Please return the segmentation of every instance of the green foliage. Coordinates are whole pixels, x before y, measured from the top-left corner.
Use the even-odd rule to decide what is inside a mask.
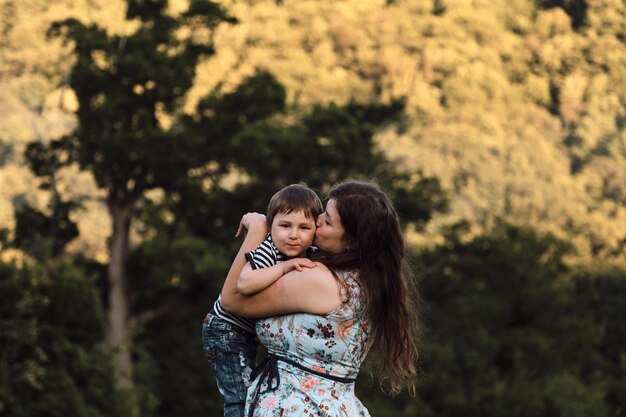
[[[16,223],[12,245],[23,250],[39,259],[43,259],[60,256],[64,251],[65,247],[68,243],[79,235],[78,229],[75,223],[69,219],[69,213],[77,206],[73,203],[66,203],[60,202],[53,207],[53,213],[49,216],[25,203],[15,211]]]
[[[221,415],[223,411],[223,401],[218,392],[214,377],[204,356],[200,336],[202,320],[207,312],[208,303],[198,300],[184,308],[176,309],[160,320],[151,322],[138,336],[138,344],[144,352],[143,361],[139,362],[136,377],[141,384],[138,389],[148,389],[157,402],[153,416],[205,415]],[[203,293],[206,302],[208,293]]]
[[[579,308],[592,312],[592,316],[596,327],[602,330],[602,337],[599,348],[602,358],[587,369],[588,376],[605,390],[605,402],[615,414],[626,407],[626,340],[626,309],[624,304],[626,299],[626,275],[623,268],[600,268],[598,272],[588,271],[577,272],[575,281],[578,297],[581,301]]]
[[[129,274],[134,277],[130,284],[129,290],[135,295],[134,310],[141,317],[141,312],[160,311],[164,309],[167,314],[178,308],[183,308],[190,303],[205,304],[207,297],[217,295],[221,289],[220,283],[229,266],[229,257],[223,246],[213,241],[191,235],[185,227],[184,220],[175,224],[169,229],[160,230],[154,238],[147,240],[131,252],[129,259]]]
[[[182,98],[193,83],[198,59],[213,52],[212,45],[196,41],[192,36],[181,40],[175,32],[185,24],[213,23],[212,19],[229,20],[223,12],[218,16],[203,16],[204,8],[195,8],[178,19],[163,13],[168,1],[129,1],[127,19],[140,18],[144,24],[129,36],[111,35],[96,25],[86,25],[73,18],[52,24],[49,34],[73,42],[77,60],[70,76],[70,85],[76,93],[80,107],[78,111],[79,129],[60,141],[53,141],[53,146],[61,142],[73,160],[92,172],[99,186],[107,189],[110,203],[125,204],[135,201],[147,190],[166,185],[177,172],[183,172],[197,160],[188,157],[195,149],[181,137],[166,130],[159,120],[159,112],[176,113]]]
[[[422,357],[423,377],[418,395],[440,416],[499,416],[608,415],[605,386],[597,385],[599,375],[589,374],[602,360],[603,328],[596,326],[593,310],[583,308],[574,286],[564,278],[566,270],[562,258],[570,250],[567,244],[549,235],[540,235],[528,229],[501,224],[489,234],[464,243],[457,232],[449,236],[447,244],[422,256],[423,270],[419,285],[426,303],[424,345]]]
[[[3,415],[19,417],[36,416],[95,416],[128,415],[124,407],[125,399],[115,391],[109,359],[100,346],[104,333],[104,313],[92,279],[85,276],[84,272],[64,262],[48,262],[46,267],[19,267],[14,264],[1,262],[0,267],[0,297],[2,301],[0,344],[0,408]]]
[[[202,174],[214,180],[230,171],[230,165],[250,152],[246,150],[239,155],[231,143],[232,138],[248,126],[260,122],[284,111],[286,106],[286,95],[284,87],[279,83],[273,75],[266,71],[258,71],[252,76],[246,78],[233,92],[223,93],[217,88],[199,102],[194,116],[183,116],[180,121],[185,130],[187,137],[197,143],[193,153],[190,157],[203,162],[211,161],[214,167]]]

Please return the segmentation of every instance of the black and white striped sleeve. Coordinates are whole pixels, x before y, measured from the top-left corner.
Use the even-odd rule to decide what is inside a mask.
[[[268,237],[254,250],[245,254],[246,258],[251,265],[253,269],[257,269],[270,267],[276,264],[280,259],[273,243],[269,234]]]

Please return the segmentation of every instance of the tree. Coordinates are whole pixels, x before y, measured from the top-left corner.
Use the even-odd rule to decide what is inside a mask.
[[[97,417],[129,415],[130,407],[126,396],[115,390],[113,372],[109,355],[100,347],[105,330],[105,316],[98,292],[93,282],[94,277],[64,261],[53,260],[43,265],[19,265],[0,261],[0,296],[2,300],[0,315],[0,406],[3,415],[18,417],[45,416],[58,417],[81,417],[87,415]]]
[[[424,375],[419,394],[423,401],[429,405],[434,416],[501,416],[608,415],[604,389],[589,374],[601,358],[598,348],[602,339],[601,329],[595,324],[590,309],[581,308],[581,298],[577,296],[562,257],[571,250],[568,244],[548,234],[542,235],[529,228],[500,224],[489,233],[466,242],[462,238],[462,227],[452,230],[445,245],[422,256],[421,289],[428,308],[425,315],[425,347],[422,354]]]
[[[70,84],[79,99],[78,127],[72,134],[52,142],[52,147],[68,154],[67,163],[78,162],[82,168],[92,172],[98,185],[106,190],[108,208],[112,220],[108,272],[108,295],[109,327],[107,333],[108,344],[115,350],[116,378],[121,387],[130,388],[132,384],[130,318],[130,303],[126,270],[129,229],[137,201],[148,190],[167,186],[176,175],[205,162],[193,157],[197,145],[162,124],[159,116],[177,113],[182,98],[192,85],[198,59],[213,52],[210,42],[210,34],[222,22],[235,22],[218,6],[210,1],[192,0],[187,11],[179,16],[167,15],[167,0],[128,0],[126,18],[139,24],[135,32],[128,35],[110,35],[96,25],[87,26],[74,19],[53,23],[49,34],[73,42],[76,62],[71,71]],[[179,31],[186,25],[190,30],[186,35]]]

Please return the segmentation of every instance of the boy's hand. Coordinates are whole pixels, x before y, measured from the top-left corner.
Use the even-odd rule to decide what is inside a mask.
[[[303,267],[308,268],[313,268],[317,265],[309,259],[305,258],[292,258],[292,259],[282,262],[283,270],[283,275],[293,270],[302,271]]]
[[[253,224],[266,223],[266,216],[262,214],[254,212],[247,212],[242,218],[235,236],[236,237],[240,236],[243,232],[244,236]]]

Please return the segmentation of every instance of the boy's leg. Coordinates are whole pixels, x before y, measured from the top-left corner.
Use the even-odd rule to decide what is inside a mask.
[[[206,357],[213,369],[219,390],[224,398],[224,417],[244,417],[244,413],[247,389],[250,384],[250,376],[256,360],[257,345],[254,335],[224,321],[209,313],[204,320],[202,333],[203,345]]]

